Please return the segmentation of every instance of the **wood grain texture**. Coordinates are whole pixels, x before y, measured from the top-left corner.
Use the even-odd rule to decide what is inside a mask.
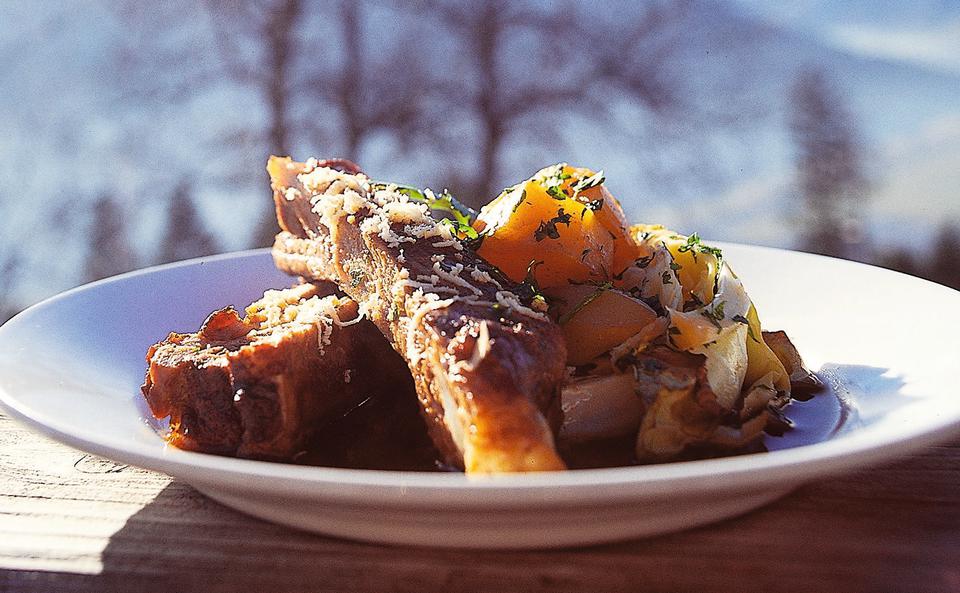
[[[190,487],[165,476],[99,459],[47,440],[0,415],[0,591],[23,593],[38,591],[340,591],[641,591],[901,591],[960,591],[960,442],[933,448],[898,463],[807,486],[775,504],[739,518],[677,534],[589,548],[542,552],[482,552],[378,546],[320,537],[246,517],[203,497]]]

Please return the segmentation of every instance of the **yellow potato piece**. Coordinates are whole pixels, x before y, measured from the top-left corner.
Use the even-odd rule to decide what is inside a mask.
[[[750,331],[746,341],[747,352],[749,364],[744,379],[744,386],[749,387],[769,373],[773,380],[773,387],[779,391],[789,392],[791,388],[789,375],[783,364],[773,351],[763,340],[760,322],[756,308],[751,304],[747,316]]]
[[[608,280],[613,276],[615,251],[625,251],[628,241],[622,208],[601,184],[579,191],[575,190],[577,183],[594,175],[591,170],[558,165],[540,171],[530,179],[509,189],[481,209],[475,227],[485,235],[477,252],[515,281],[523,281],[531,264],[537,262],[532,269],[535,280],[543,288],[590,281],[599,282]],[[557,173],[566,178],[559,183]]]
[[[646,326],[657,319],[656,313],[645,303],[618,291],[606,288],[594,288],[584,296],[583,286],[576,286],[553,292],[567,295],[567,312],[560,317],[560,326],[567,345],[567,364],[574,366],[585,364],[622,343],[639,332]],[[569,303],[577,303],[571,309]]]
[[[720,262],[716,255],[711,253],[712,249],[699,242],[699,238],[694,235],[688,236],[679,234],[660,225],[635,225],[630,227],[629,233],[636,243],[635,257],[649,256],[655,247],[663,244],[673,257],[676,273],[682,288],[683,302],[698,301],[703,305],[712,302]]]
[[[565,384],[562,389],[561,404],[563,412],[563,424],[560,430],[560,439],[570,442],[579,442],[597,439],[610,438],[632,434],[638,430],[644,409],[643,403],[636,392],[636,383],[632,374],[615,374],[596,377],[588,377]]]

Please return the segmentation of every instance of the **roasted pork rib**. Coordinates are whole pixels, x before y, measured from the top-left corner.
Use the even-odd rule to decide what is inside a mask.
[[[278,268],[313,281],[333,281],[354,300],[405,359],[413,376],[429,433],[448,464],[465,469],[469,473],[517,472],[564,469],[564,464],[555,450],[553,434],[559,423],[559,387],[565,371],[565,348],[559,329],[529,299],[524,287],[512,282],[459,241],[447,226],[431,219],[428,208],[391,187],[377,187],[355,169],[340,162],[299,162],[273,157],[268,165],[281,229],[273,249]]]
[[[403,360],[393,352],[373,325],[358,318],[358,304],[350,299],[324,295],[325,289],[311,283],[280,291],[270,291],[247,308],[244,319],[231,307],[212,312],[198,333],[185,334],[173,333],[146,353],[149,367],[142,391],[156,418],[170,417],[169,441],[180,448],[209,453],[261,459],[288,460],[301,451],[327,418],[336,417],[369,396],[413,397],[412,383]]]

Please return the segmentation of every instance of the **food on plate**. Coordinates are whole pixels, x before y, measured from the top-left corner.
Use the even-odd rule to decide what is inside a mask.
[[[610,278],[618,264],[629,256],[631,246],[623,231],[625,219],[622,209],[605,188],[603,174],[559,164],[541,170],[528,180],[508,188],[482,208],[473,226],[484,236],[477,252],[480,256],[496,264],[507,276],[516,281],[522,281],[531,262],[541,262],[532,269],[533,277],[540,286],[546,287],[572,282],[604,281]]]
[[[547,303],[482,259],[457,236],[456,228],[431,218],[429,205],[396,186],[371,182],[366,176],[323,167],[314,160],[303,164],[274,156],[268,166],[282,230],[274,245],[274,257],[279,269],[317,281],[332,281],[359,303],[363,311],[405,359],[414,378],[430,434],[447,464],[475,473],[557,470],[566,467],[555,449],[553,430],[559,426],[559,391],[565,372],[565,346],[558,327],[545,315]]]
[[[231,310],[216,311],[198,334],[175,334],[149,351],[150,368],[144,392],[156,416],[171,415],[171,443],[186,448],[242,456],[291,458],[320,430],[319,450],[306,456],[332,466],[424,468],[424,455],[439,455],[438,465],[472,474],[555,470],[693,459],[761,450],[763,436],[790,428],[783,409],[794,399],[804,399],[821,387],[785,333],[763,331],[758,310],[722,252],[694,235],[684,235],[657,225],[630,225],[601,172],[559,163],[505,190],[476,213],[446,193],[371,180],[351,161],[272,157],[267,164],[280,229],[272,251],[277,268],[312,283],[332,283],[340,296],[321,297],[310,284],[274,294],[251,306],[244,320]],[[370,462],[380,450],[426,433],[432,441],[410,439],[417,461]],[[231,401],[237,386],[248,390],[268,384],[263,397]],[[366,395],[384,394],[372,404],[353,407]],[[424,423],[410,421],[414,397]]]
[[[624,342],[657,321],[657,313],[642,300],[608,286],[589,284],[570,284],[566,286],[545,289],[567,344],[567,364],[574,366],[588,364],[596,358]]]
[[[377,329],[360,317],[357,303],[348,298],[329,295],[330,288],[307,283],[284,290],[272,290],[246,308],[244,318],[230,306],[212,313],[198,332],[187,334],[171,333],[166,339],[150,348],[147,354],[149,367],[142,391],[156,418],[169,418],[169,443],[193,451],[262,459],[289,460],[298,454],[328,419],[338,416],[369,397],[412,397],[412,384],[403,362],[382,339]]]
[[[625,431],[636,434],[634,451],[637,462],[654,462],[735,452],[755,446],[768,424],[781,421],[780,409],[790,401],[791,381],[815,377],[804,369],[796,350],[782,332],[776,335],[776,352],[766,343],[755,306],[720,250],[707,245],[696,235],[685,236],[657,225],[628,225],[619,204],[606,188],[602,172],[560,164],[542,169],[526,181],[509,188],[481,210],[473,227],[479,231],[479,252],[493,264],[515,275],[526,268],[549,302],[549,314],[559,324],[567,344],[567,363],[574,369],[563,389],[562,406],[566,416],[562,438],[583,441],[617,438]],[[638,400],[629,404],[624,395],[632,390]],[[796,371],[789,373],[781,357]]]

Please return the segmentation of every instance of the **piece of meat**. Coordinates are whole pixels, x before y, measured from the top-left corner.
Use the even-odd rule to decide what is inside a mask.
[[[167,339],[151,347],[146,355],[149,366],[142,391],[155,417],[170,419],[169,442],[179,448],[215,454],[262,459],[289,460],[299,453],[325,419],[335,417],[370,396],[413,397],[413,385],[403,360],[393,352],[373,325],[358,318],[358,304],[350,299],[324,295],[325,289],[309,283],[285,290],[266,292],[263,298],[248,306],[244,319],[231,307],[212,312],[198,333],[171,333]]]
[[[555,450],[553,432],[560,425],[559,387],[564,374],[565,347],[558,327],[541,312],[530,308],[532,292],[510,281],[452,235],[450,228],[431,219],[427,207],[388,187],[376,187],[363,175],[338,171],[314,160],[302,164],[274,156],[268,164],[281,229],[274,247],[274,259],[280,269],[313,280],[334,281],[355,300],[406,360],[412,374],[430,434],[447,463],[471,473],[517,472],[564,469],[564,464]]]

